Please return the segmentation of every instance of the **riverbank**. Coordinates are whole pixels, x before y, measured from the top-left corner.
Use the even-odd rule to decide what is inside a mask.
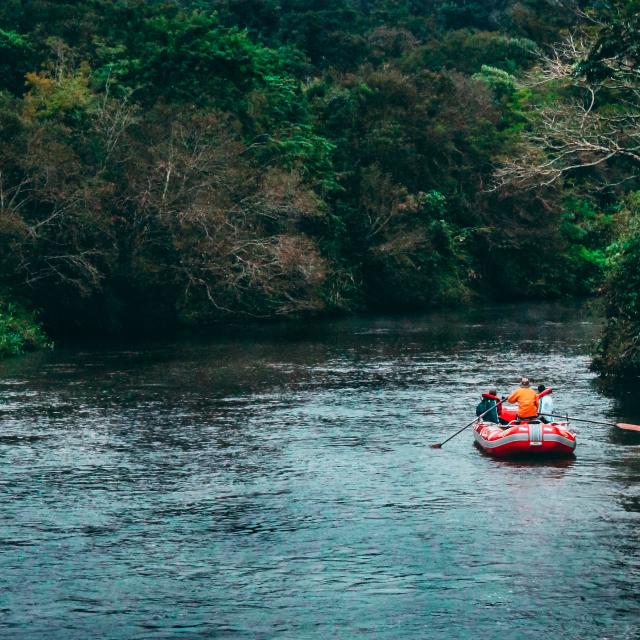
[[[400,322],[413,318],[433,317],[438,323],[449,317],[485,317],[489,315],[498,318],[502,310],[511,316],[519,309],[527,309],[527,318],[537,309],[544,310],[545,318],[550,309],[558,309],[557,315],[565,314],[568,308],[581,313],[588,308],[590,314],[598,314],[596,307],[589,299],[581,298],[546,300],[533,305],[527,301],[507,302],[483,302],[478,298],[464,304],[441,305],[428,309],[390,311],[383,309],[360,309],[356,311],[329,312],[293,317],[250,318],[238,316],[213,322],[191,323],[184,322],[160,323],[145,323],[138,327],[130,326],[118,331],[103,331],[83,329],[51,330],[39,322],[36,314],[19,305],[5,302],[0,297],[0,333],[7,348],[0,351],[0,360],[39,349],[52,349],[54,344],[64,348],[78,344],[86,345],[94,348],[129,345],[167,342],[177,340],[191,339],[206,341],[214,337],[234,338],[248,334],[266,336],[306,335],[312,330],[323,336],[327,328],[337,323],[364,322],[376,322],[379,317],[394,319]]]

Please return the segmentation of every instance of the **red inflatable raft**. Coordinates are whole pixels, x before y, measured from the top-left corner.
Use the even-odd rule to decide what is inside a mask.
[[[474,427],[474,436],[476,445],[488,454],[497,457],[537,456],[541,457],[562,456],[572,455],[576,446],[576,437],[574,432],[569,429],[568,422],[557,422],[546,424],[533,420],[531,422],[511,423],[502,427],[494,423],[479,421]]]

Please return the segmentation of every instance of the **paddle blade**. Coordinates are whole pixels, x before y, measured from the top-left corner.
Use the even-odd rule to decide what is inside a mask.
[[[616,427],[617,427],[624,430],[640,432],[640,425],[631,424],[625,423],[616,423]]]
[[[434,444],[431,444],[430,447],[435,449],[439,449],[442,448],[442,444],[438,443]]]

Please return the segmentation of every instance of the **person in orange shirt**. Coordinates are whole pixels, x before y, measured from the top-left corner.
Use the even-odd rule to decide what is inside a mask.
[[[526,420],[536,419],[538,414],[538,409],[539,403],[536,392],[530,388],[530,380],[524,376],[521,380],[521,386],[513,392],[506,400],[510,403],[518,403],[517,418],[518,422]]]

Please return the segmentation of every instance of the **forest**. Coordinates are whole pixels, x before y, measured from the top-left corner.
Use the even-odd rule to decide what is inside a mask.
[[[3,0],[0,13],[0,356],[20,353],[63,336],[169,330],[177,326],[204,326],[225,320],[288,318],[372,311],[399,312],[473,303],[594,296],[602,301],[607,324],[594,357],[594,368],[608,376],[640,375],[640,1],[472,0]]]

